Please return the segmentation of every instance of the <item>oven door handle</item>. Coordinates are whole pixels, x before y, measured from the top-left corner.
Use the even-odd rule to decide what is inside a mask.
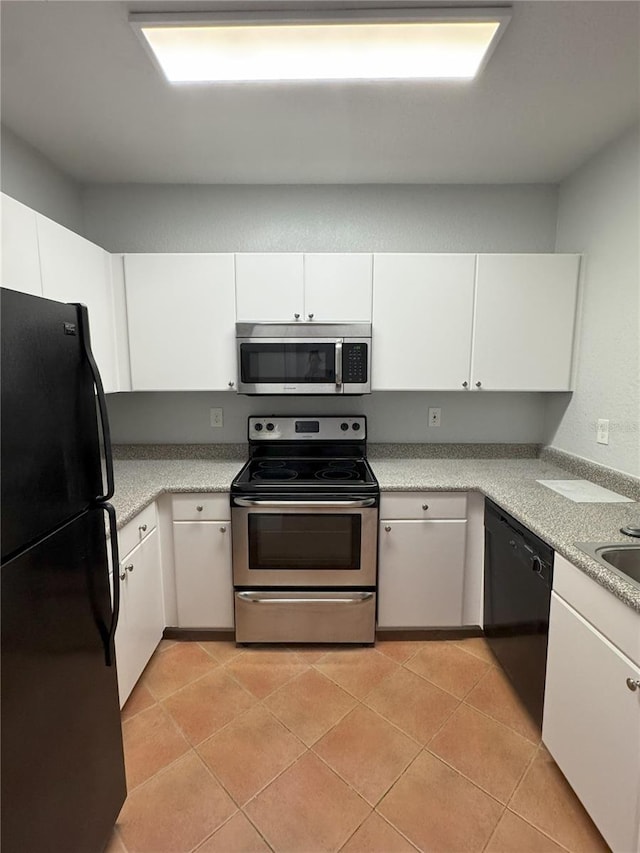
[[[237,597],[244,601],[255,604],[279,604],[288,603],[298,604],[302,603],[309,604],[351,604],[370,600],[374,594],[373,592],[359,592],[349,593],[336,597],[328,597],[288,598],[285,593],[283,596],[265,597],[264,593],[258,592],[247,592],[246,591],[236,593]]]
[[[237,497],[233,499],[233,505],[244,507],[273,508],[308,508],[312,509],[323,508],[363,508],[373,506],[376,502],[376,498],[371,498],[356,500],[319,501],[288,501],[249,499]]]

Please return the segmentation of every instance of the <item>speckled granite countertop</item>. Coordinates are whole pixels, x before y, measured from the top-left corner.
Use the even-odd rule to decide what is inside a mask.
[[[640,522],[640,503],[575,503],[536,482],[540,479],[577,479],[576,475],[546,460],[529,458],[511,459],[373,458],[370,462],[383,491],[479,491],[496,502],[573,563],[629,606],[640,612],[640,589],[604,567],[574,546],[576,542],[619,542],[628,544],[634,541],[619,532],[619,527]],[[116,492],[114,502],[120,528],[163,492],[205,492],[228,491],[232,480],[245,460],[183,459],[115,460]]]

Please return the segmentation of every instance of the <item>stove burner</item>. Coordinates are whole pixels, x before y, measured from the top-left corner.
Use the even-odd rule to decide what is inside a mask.
[[[357,473],[353,469],[342,467],[338,467],[332,464],[332,466],[321,470],[315,473],[315,477],[318,479],[327,480],[350,480],[357,479]]]
[[[350,468],[355,468],[357,464],[357,460],[341,459],[335,459],[328,462],[329,467],[335,467],[347,469]]]
[[[260,462],[259,465],[260,468],[285,468],[285,461],[281,460],[273,459],[271,460],[265,460]]]
[[[255,480],[274,480],[283,481],[295,479],[298,476],[296,471],[282,467],[267,467],[259,471],[254,472],[252,479]]]

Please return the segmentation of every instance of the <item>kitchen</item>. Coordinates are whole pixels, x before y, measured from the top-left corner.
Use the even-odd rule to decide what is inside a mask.
[[[482,505],[487,495],[580,567],[592,566],[573,543],[625,541],[618,528],[637,519],[637,504],[575,504],[535,483],[536,479],[604,478],[602,486],[637,499],[640,458],[638,415],[637,102],[637,4],[514,4],[513,19],[478,82],[479,113],[466,98],[444,125],[448,96],[430,95],[431,125],[444,124],[441,137],[407,123],[415,104],[411,87],[386,87],[384,129],[376,121],[377,102],[349,87],[318,91],[311,109],[291,86],[284,101],[274,88],[257,95],[250,88],[217,97],[229,126],[207,127],[206,146],[190,132],[211,93],[187,89],[187,103],[165,87],[130,31],[123,5],[18,3],[3,4],[3,79],[2,191],[28,208],[38,251],[19,254],[32,259],[41,293],[69,302],[78,298],[70,280],[96,268],[108,278],[114,334],[91,329],[95,347],[111,340],[111,361],[102,365],[114,446],[118,519],[123,559],[156,530],[163,568],[160,630],[178,624],[174,530],[209,530],[222,538],[233,530],[227,493],[247,454],[248,418],[366,418],[367,454],[383,497],[419,496],[417,508],[380,507],[380,518],[391,528],[423,523],[422,507],[448,495],[466,494],[467,537],[482,561]],[[225,255],[248,265],[258,254],[262,273],[273,254],[299,276],[301,261],[334,254],[336,263],[356,254],[375,264],[386,255],[422,256],[424,263],[440,254],[484,260],[504,256],[580,255],[580,310],[572,391],[522,385],[500,390],[477,389],[467,361],[459,381],[433,382],[433,369],[451,358],[431,349],[430,335],[400,336],[403,356],[395,359],[376,332],[394,304],[377,314],[373,281],[372,394],[342,400],[294,396],[263,399],[236,395],[235,321],[271,318],[236,315],[237,277],[217,293],[214,318],[188,309],[186,295],[169,317],[160,300],[150,300],[141,276],[138,294],[132,293],[133,264],[158,255],[168,276],[172,264]],[[390,849],[394,838],[421,848],[421,836],[392,816],[391,803],[357,817],[327,849],[338,849],[361,824],[388,834],[377,849]],[[520,821],[568,849],[587,849],[589,841],[504,807],[470,847],[481,850],[496,830]],[[237,815],[220,793],[220,818],[183,849],[193,849],[234,822],[256,832],[250,811],[268,800],[270,778],[241,803],[255,802]],[[459,624],[478,625],[480,586],[476,570],[461,563],[464,613]],[[278,664],[289,679],[327,677],[330,663],[310,665],[297,653]],[[535,353],[558,344],[543,313],[543,322],[521,331],[524,344]],[[567,603],[637,664],[637,656],[571,599]],[[299,304],[278,292],[282,271],[267,277],[257,290],[268,290],[272,304]],[[197,280],[178,264],[171,285],[185,295]],[[162,776],[154,774],[133,788],[127,805],[136,805]],[[112,841],[116,850],[145,848],[124,831]],[[118,33],[121,61],[116,69],[104,32]],[[416,354],[432,373],[406,383]],[[153,147],[135,140],[142,123],[157,135]],[[536,90],[515,74],[519,62],[528,63]],[[141,356],[148,352],[165,368],[149,375]],[[596,425],[608,419],[609,444],[597,443]],[[440,515],[431,523],[454,529],[461,517]],[[88,106],[103,117],[97,133],[86,120]],[[514,88],[505,90],[503,65],[510,58]],[[333,120],[329,135],[317,126],[324,109]],[[190,150],[193,165],[178,161],[179,142]],[[407,328],[414,329],[415,302],[405,305]],[[539,445],[554,447],[557,453],[537,461]],[[161,100],[174,132],[154,112]],[[263,136],[245,131],[257,120],[265,123]],[[385,671],[381,639],[372,658]],[[488,137],[484,109],[500,131]],[[114,81],[111,92],[96,86],[97,76]],[[458,149],[474,128],[474,149]],[[146,308],[153,322],[132,327]],[[57,75],[56,99],[43,83]],[[440,426],[431,426],[430,408],[439,411]],[[207,675],[212,657],[195,662]],[[539,103],[549,110],[546,122],[539,120]],[[621,620],[638,610],[624,603]],[[139,575],[134,571],[123,583],[124,592]],[[95,72],[77,75],[78,61]],[[638,784],[633,767],[624,785]],[[184,336],[175,352],[165,343]],[[16,243],[2,239],[5,257]],[[104,253],[92,256],[87,239]],[[366,802],[383,800],[367,790]],[[292,125],[290,114],[307,116]]]

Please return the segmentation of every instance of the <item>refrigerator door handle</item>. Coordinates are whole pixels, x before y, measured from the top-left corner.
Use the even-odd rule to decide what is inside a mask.
[[[84,352],[92,373],[98,399],[98,406],[103,439],[107,485],[105,494],[96,496],[94,500],[98,503],[109,501],[113,496],[115,488],[114,484],[113,461],[111,448],[110,433],[105,394],[101,376],[91,348],[88,312],[87,307],[80,303],[74,303],[78,309],[80,327]]]
[[[109,520],[110,538],[110,545],[112,561],[112,578],[113,592],[112,615],[109,629],[105,644],[105,657],[107,666],[113,666],[115,663],[114,642],[119,613],[120,605],[119,562],[119,553],[117,536],[116,515],[113,505],[107,502],[103,502],[98,506],[106,512]]]

